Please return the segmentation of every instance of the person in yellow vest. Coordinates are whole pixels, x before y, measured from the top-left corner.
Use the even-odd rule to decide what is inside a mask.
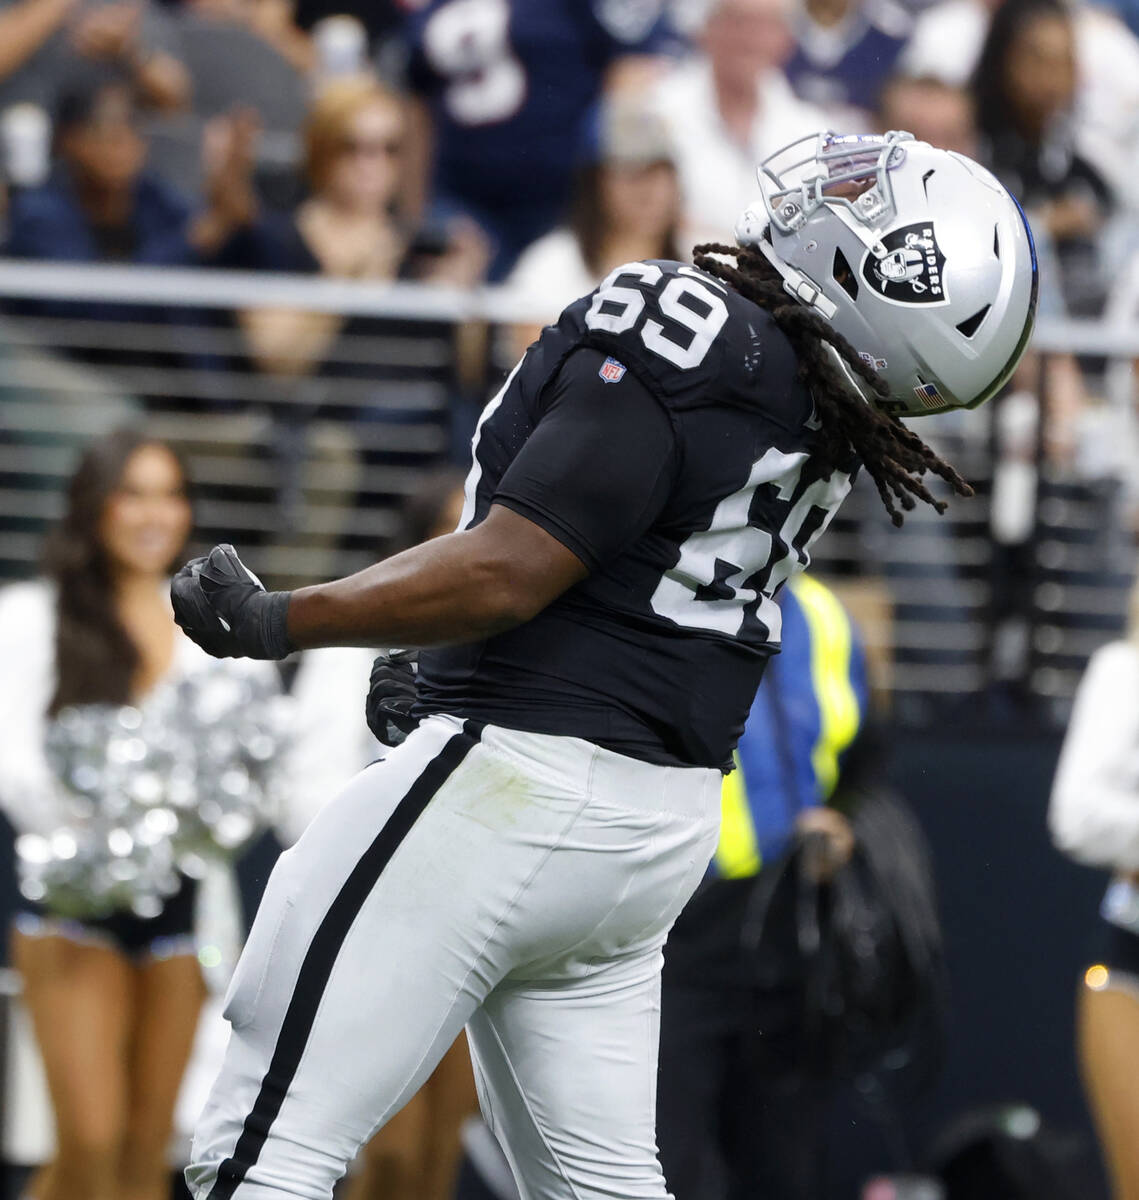
[[[783,1200],[813,1200],[820,1191],[820,1115],[826,1086],[798,1068],[806,1056],[803,983],[796,970],[795,917],[787,888],[777,893],[765,920],[762,957],[741,950],[759,872],[782,859],[808,833],[817,852],[817,869],[825,875],[847,862],[854,848],[854,832],[842,810],[844,797],[877,771],[878,759],[865,736],[868,695],[864,652],[855,628],[836,596],[815,578],[801,575],[779,593],[783,621],[782,650],[767,667],[735,756],[736,769],[724,777],[720,841],[707,877],[674,926],[665,948],[658,1085],[658,1145],[669,1191],[679,1200],[779,1198]]]

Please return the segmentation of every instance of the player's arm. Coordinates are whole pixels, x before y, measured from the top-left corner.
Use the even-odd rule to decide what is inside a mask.
[[[584,563],[546,530],[507,508],[494,504],[485,520],[471,530],[438,537],[344,579],[294,591],[288,610],[288,638],[297,649],[329,645],[373,645],[428,646],[481,639],[529,620],[588,573]]]
[[[474,528],[432,540],[345,579],[292,592],[266,592],[229,546],[220,546],[182,569],[171,584],[176,620],[199,645],[218,657],[280,658],[294,650],[336,645],[430,646],[478,640],[526,622],[647,530],[666,500],[677,456],[670,418],[631,373],[615,385],[605,383],[598,371],[604,355],[581,349],[560,369],[541,419],[501,481],[487,517]]]
[[[498,504],[474,530],[438,537],[346,578],[289,592],[267,592],[229,545],[216,546],[207,557],[186,564],[171,585],[176,620],[193,640],[216,657],[281,658],[294,651],[324,646],[400,645],[425,647],[484,638],[526,621],[588,573],[585,564],[543,528]]]

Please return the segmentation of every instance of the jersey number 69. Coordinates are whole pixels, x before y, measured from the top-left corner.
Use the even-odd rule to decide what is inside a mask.
[[[661,269],[651,263],[633,262],[616,268],[601,284],[585,317],[587,327],[621,335],[640,323],[640,338],[646,348],[682,370],[700,365],[728,316],[728,308],[723,299],[696,274],[675,274],[655,298],[654,308],[668,321],[668,325],[646,313],[646,288],[656,288],[663,276]],[[620,280],[631,276],[639,280],[642,287],[622,285]]]

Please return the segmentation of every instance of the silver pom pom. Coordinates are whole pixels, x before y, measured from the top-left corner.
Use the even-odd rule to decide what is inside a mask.
[[[48,725],[46,755],[65,792],[68,819],[49,837],[23,835],[16,844],[21,893],[60,915],[86,919],[124,910],[143,917],[155,916],[180,884],[179,872],[200,879],[211,857],[232,855],[277,813],[280,783],[274,764],[292,721],[291,706],[268,680],[219,668],[156,690],[143,707],[92,705],[65,709]]]

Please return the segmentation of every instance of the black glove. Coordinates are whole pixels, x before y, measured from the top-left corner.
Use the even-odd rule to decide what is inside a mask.
[[[396,650],[379,656],[374,660],[366,704],[367,723],[374,736],[383,744],[394,747],[402,742],[418,725],[418,720],[409,714],[416,700],[417,650]]]
[[[291,652],[286,626],[290,592],[268,592],[254,574],[246,568],[231,545],[218,545],[205,557],[192,560],[176,574],[171,585],[171,596],[176,621],[191,639],[214,657],[245,657],[259,659],[282,659]]]

